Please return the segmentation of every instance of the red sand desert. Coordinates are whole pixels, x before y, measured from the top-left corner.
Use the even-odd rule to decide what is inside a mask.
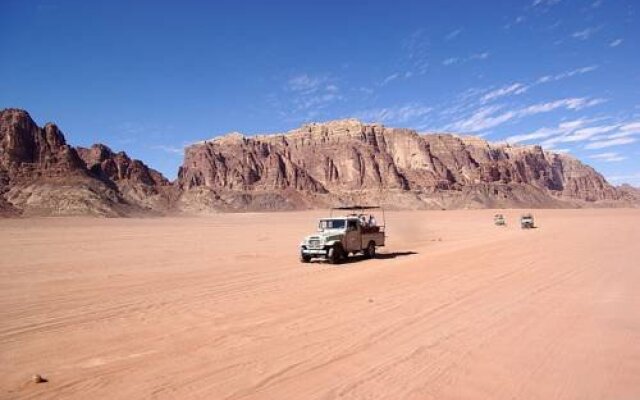
[[[506,211],[508,227],[494,227],[492,210],[464,211],[388,212],[388,245],[378,259],[357,261],[338,266],[316,263],[307,266],[298,262],[297,245],[303,236],[312,232],[322,211],[260,214],[226,214],[197,218],[119,219],[64,218],[0,220],[0,399],[142,399],[334,399],[640,399],[640,211],[624,209],[536,210],[537,229],[521,231],[515,222],[521,211]],[[41,374],[49,382],[35,384],[32,375]]]

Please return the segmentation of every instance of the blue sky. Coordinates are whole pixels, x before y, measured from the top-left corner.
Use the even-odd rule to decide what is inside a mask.
[[[392,126],[414,128],[422,132],[448,131],[479,135],[493,142],[540,143],[548,148],[571,153],[599,170],[612,182],[640,184],[640,3],[632,0],[414,1],[181,1],[120,2],[4,0],[0,17],[0,107],[25,107],[38,123],[57,122],[71,144],[87,146],[98,141],[131,154],[174,179],[186,144],[234,131],[250,134],[288,131],[305,122],[351,117]]]

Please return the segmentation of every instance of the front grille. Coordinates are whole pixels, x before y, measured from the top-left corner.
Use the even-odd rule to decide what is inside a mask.
[[[320,248],[321,248],[321,244],[320,240],[310,240],[309,243],[309,248],[315,249]]]

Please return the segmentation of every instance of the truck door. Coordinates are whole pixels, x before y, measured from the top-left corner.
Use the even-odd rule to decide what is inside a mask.
[[[360,228],[359,224],[357,220],[347,220],[347,228],[345,237],[346,251],[350,252],[357,251],[361,251],[361,237]]]

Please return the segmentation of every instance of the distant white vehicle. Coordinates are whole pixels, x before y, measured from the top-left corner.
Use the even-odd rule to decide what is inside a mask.
[[[526,214],[522,215],[520,221],[522,230],[523,229],[531,229],[535,227],[534,224],[534,219],[533,215],[529,213],[530,214]]]
[[[382,211],[383,223],[379,226],[372,214],[364,215],[366,210],[380,209],[380,207],[362,206],[355,206],[351,207],[332,208],[331,217],[320,219],[318,226],[318,233],[305,237],[300,246],[300,256],[301,262],[308,263],[314,258],[320,258],[328,260],[332,264],[342,263],[351,254],[363,254],[368,258],[374,258],[376,254],[376,248],[385,245],[385,230],[384,211]],[[345,210],[352,211],[345,216],[333,217],[333,210]]]

